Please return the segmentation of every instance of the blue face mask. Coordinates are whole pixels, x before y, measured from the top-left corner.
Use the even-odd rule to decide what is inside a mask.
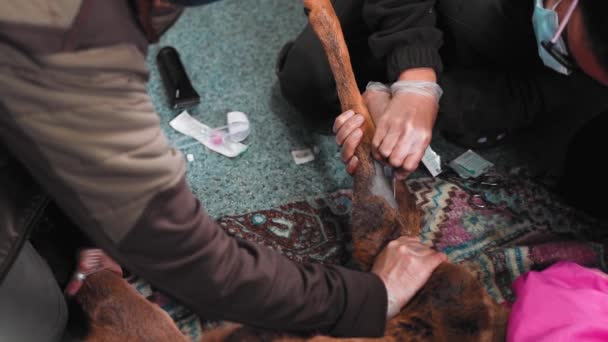
[[[560,0],[550,9],[546,9],[544,6],[543,0],[535,0],[535,6],[533,16],[533,24],[537,42],[539,56],[543,60],[544,65],[564,75],[570,75],[572,71],[561,64],[550,54],[546,50],[541,43],[544,41],[550,41],[558,31],[559,25],[557,12],[554,10],[561,1]],[[554,48],[562,54],[568,57],[568,52],[561,35],[556,42]]]

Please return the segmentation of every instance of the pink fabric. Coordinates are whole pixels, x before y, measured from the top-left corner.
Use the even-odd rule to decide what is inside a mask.
[[[507,341],[524,342],[528,341],[535,342],[608,341],[608,276],[595,269],[586,268],[570,262],[560,262],[541,272],[529,272],[521,276],[514,282],[513,286],[517,300],[513,304],[507,330]]]

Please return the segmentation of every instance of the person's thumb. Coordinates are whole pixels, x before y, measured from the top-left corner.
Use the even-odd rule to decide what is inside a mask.
[[[446,254],[442,253],[434,253],[431,257],[427,264],[428,266],[428,272],[429,276],[431,275],[438,266],[444,262],[448,261],[448,258]]]

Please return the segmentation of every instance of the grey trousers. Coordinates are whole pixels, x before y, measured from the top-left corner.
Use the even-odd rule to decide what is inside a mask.
[[[30,243],[26,242],[12,267],[0,286],[0,342],[30,342],[59,341],[62,337],[67,321],[68,313],[65,299],[48,265],[34,249]]]

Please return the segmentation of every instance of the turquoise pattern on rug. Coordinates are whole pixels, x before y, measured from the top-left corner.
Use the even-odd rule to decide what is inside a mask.
[[[422,215],[422,240],[430,243],[447,254],[452,262],[463,264],[477,275],[490,295],[499,302],[514,301],[510,283],[526,271],[542,269],[560,260],[569,260],[588,266],[606,270],[606,244],[592,240],[593,229],[598,229],[599,223],[560,203],[556,198],[534,183],[517,178],[501,176],[499,187],[482,191],[488,202],[486,208],[476,208],[468,201],[478,191],[445,180],[423,177],[407,181]],[[258,243],[274,250],[295,261],[350,265],[349,223],[352,206],[350,190],[343,190],[327,195],[248,213],[226,216],[219,219],[220,226],[230,235]],[[221,323],[200,318],[155,290],[142,279],[132,278],[131,282],[140,293],[166,310],[174,319],[181,330],[195,341],[206,330],[216,327]]]

